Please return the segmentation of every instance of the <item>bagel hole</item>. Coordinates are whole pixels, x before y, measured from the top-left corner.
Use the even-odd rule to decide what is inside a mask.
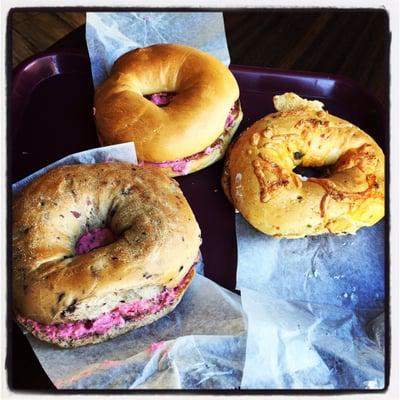
[[[80,255],[85,254],[97,248],[106,246],[116,241],[117,238],[114,232],[109,228],[105,226],[93,228],[88,230],[79,237],[75,244],[75,255]]]
[[[294,172],[301,177],[306,178],[324,178],[330,175],[329,168],[329,166],[311,167],[304,167],[300,165],[295,168],[294,168],[293,172]]]
[[[176,93],[174,92],[157,92],[159,93],[154,93],[146,95],[144,95],[144,97],[159,107],[163,107],[167,106],[176,95]]]

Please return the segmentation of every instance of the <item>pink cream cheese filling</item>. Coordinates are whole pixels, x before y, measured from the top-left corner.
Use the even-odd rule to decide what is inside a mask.
[[[219,137],[215,142],[202,151],[193,155],[184,158],[179,160],[159,162],[152,162],[146,161],[142,163],[145,165],[160,167],[169,167],[175,172],[183,174],[187,174],[189,171],[189,165],[192,160],[198,159],[205,155],[208,155],[215,151],[221,147],[223,142]],[[239,100],[237,100],[231,108],[225,123],[225,130],[229,129],[234,123],[236,118],[239,107]],[[159,97],[155,97],[155,100],[153,101],[152,96],[166,96],[170,95],[167,105],[175,94],[168,93],[163,92],[150,95],[149,94],[149,99],[156,104],[158,105],[156,101],[158,101]]]
[[[75,255],[81,255],[87,253],[93,249],[103,246],[107,245],[115,241],[116,239],[113,233],[109,228],[103,227],[103,228],[99,227],[90,230],[82,235],[78,240],[75,245]]]
[[[43,324],[31,319],[19,316],[17,317],[18,321],[26,325],[30,325],[35,332],[40,332],[44,334],[50,339],[78,339],[92,335],[99,334],[103,334],[115,327],[121,327],[130,320],[138,320],[147,315],[156,313],[166,306],[172,304],[176,299],[180,291],[187,286],[191,278],[192,267],[189,271],[176,287],[172,288],[166,288],[161,292],[152,298],[144,300],[136,300],[129,303],[122,303],[111,311],[103,314],[93,320],[79,321],[70,323],[52,324]]]
[[[158,106],[165,106],[169,104],[174,96],[175,96],[175,93],[163,92],[159,92],[161,93],[156,93],[144,96],[146,98]]]
[[[204,155],[208,155],[222,146],[222,139],[217,139],[214,143],[201,152],[195,154],[191,156],[186,157],[180,160],[160,162],[143,162],[144,165],[147,165],[159,167],[170,167],[174,172],[186,174],[190,170],[188,170],[190,162],[196,159],[200,158]]]

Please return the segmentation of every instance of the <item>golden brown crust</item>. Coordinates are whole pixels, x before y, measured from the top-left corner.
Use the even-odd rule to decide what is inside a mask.
[[[161,162],[181,159],[200,152],[216,140],[224,129],[226,119],[232,106],[239,96],[239,89],[235,78],[226,66],[213,56],[192,47],[173,44],[160,44],[128,52],[116,61],[109,77],[95,92],[96,124],[101,143],[105,145],[131,141],[135,142],[138,158],[143,161]],[[142,96],[159,92],[173,92],[177,94],[167,107],[159,107]]]
[[[75,165],[65,166],[51,170],[28,185],[13,200],[13,296],[16,313],[42,323],[68,322],[74,319],[72,309],[108,295],[142,287],[162,285],[173,288],[188,271],[197,255],[201,241],[199,228],[192,212],[177,183],[155,168],[141,167],[123,163],[106,163],[108,164]],[[74,256],[74,246],[77,239],[89,228],[107,225],[118,237],[117,241],[107,246],[101,247],[79,256]]]
[[[294,238],[331,232],[336,234],[353,233],[363,226],[370,226],[379,221],[384,215],[384,156],[382,150],[370,136],[347,121],[331,115],[321,109],[317,101],[310,104],[294,94],[287,94],[273,100],[282,111],[268,115],[255,123],[242,134],[232,147],[226,161],[222,181],[223,187],[227,196],[248,222],[264,233],[279,237]],[[296,166],[317,167],[329,165],[329,176],[319,179],[313,178],[303,181],[293,170]]]

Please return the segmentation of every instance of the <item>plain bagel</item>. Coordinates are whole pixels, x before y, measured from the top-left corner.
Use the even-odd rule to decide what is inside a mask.
[[[222,183],[226,195],[249,223],[262,232],[278,237],[294,238],[325,233],[345,234],[354,233],[361,227],[373,225],[384,216],[384,155],[381,149],[369,135],[349,122],[334,116],[323,110],[323,104],[318,101],[309,101],[301,98],[293,93],[287,93],[273,98],[277,112],[262,118],[241,134],[232,147],[226,161]],[[324,167],[328,170],[322,177],[305,178],[294,171],[295,167]]]
[[[109,76],[95,92],[95,121],[100,142],[105,145],[134,141],[139,161],[163,168],[168,175],[173,176],[190,173],[209,165],[222,157],[242,118],[242,114],[239,101],[239,89],[235,78],[226,66],[215,57],[192,47],[173,44],[162,44],[134,50],[123,55],[115,63]]]
[[[199,227],[192,212],[177,183],[157,169],[121,163],[64,166],[52,170],[29,184],[13,200],[13,292],[14,308],[18,321],[39,338],[66,347],[99,342],[155,320],[169,312],[177,305],[192,279],[201,241]]]

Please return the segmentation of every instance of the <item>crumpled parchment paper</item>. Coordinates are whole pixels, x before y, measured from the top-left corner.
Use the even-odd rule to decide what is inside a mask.
[[[168,43],[183,44],[198,48],[213,55],[229,66],[230,59],[226,39],[222,12],[87,12],[86,17],[86,40],[90,58],[94,87],[96,88],[108,75],[115,60],[127,51],[160,43]]]
[[[180,303],[174,311],[156,322],[103,343],[71,349],[62,349],[36,339],[29,333],[25,332],[36,355],[49,378],[57,388],[80,389],[158,389],[234,389],[240,385],[243,369],[246,338],[246,320],[241,308],[240,297],[202,276],[203,266],[201,261],[196,267],[197,274]],[[12,185],[14,194],[36,177],[57,166],[65,164],[108,162],[116,161],[137,163],[133,142],[98,148],[70,155]]]
[[[383,345],[384,319],[380,315],[384,310],[384,220],[372,227],[359,230],[356,235],[323,235],[293,240],[279,239],[264,235],[249,225],[241,216],[236,214],[236,225],[238,256],[237,286],[241,291],[242,304],[248,318],[248,338],[242,388],[299,389],[375,389],[384,387],[384,362]]]

